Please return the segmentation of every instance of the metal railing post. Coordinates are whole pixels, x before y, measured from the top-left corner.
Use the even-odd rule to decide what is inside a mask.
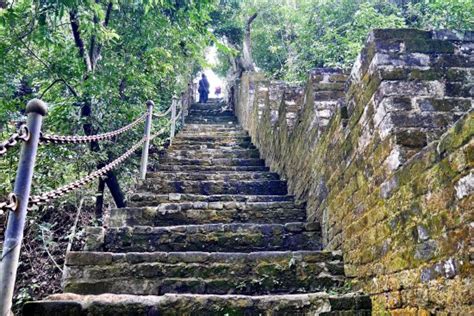
[[[185,93],[183,92],[181,95],[181,119],[181,126],[184,127],[185,123],[186,110],[187,110]]]
[[[143,148],[141,160],[140,171],[140,178],[141,180],[145,180],[146,176],[148,160],[149,152],[150,137],[152,125],[152,120],[154,103],[151,99],[146,102],[147,110],[147,116],[145,124],[144,135],[146,138]]]
[[[34,99],[28,102],[26,109],[28,116],[27,125],[29,133],[29,139],[22,146],[15,182],[14,190],[17,200],[16,210],[9,213],[7,226],[4,239],[2,258],[0,265],[0,304],[1,316],[10,315],[15,282],[26,218],[32,180],[43,117],[47,114],[47,105],[39,99]]]
[[[176,127],[176,113],[177,99],[175,95],[172,100],[171,109],[171,121],[170,140],[170,146],[172,143],[175,135]]]

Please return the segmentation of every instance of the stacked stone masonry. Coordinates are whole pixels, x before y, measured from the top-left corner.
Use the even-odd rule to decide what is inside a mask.
[[[235,112],[242,127],[247,131],[272,171],[279,173],[288,184],[288,190],[296,199],[307,203],[307,215],[310,222],[321,223],[324,248],[343,251],[346,275],[352,278],[352,285],[371,295],[374,314],[413,315],[428,315],[432,313],[474,315],[473,253],[474,185],[474,102],[474,32],[404,30],[373,30],[351,72],[326,68],[312,70],[304,87],[275,85],[256,73],[246,73],[236,85],[234,99]],[[282,95],[278,112],[271,95]]]
[[[207,104],[195,104],[189,110],[185,126],[166,150],[152,150],[150,172],[129,197],[128,208],[112,209],[104,226],[87,228],[85,250],[67,253],[63,281],[65,293],[51,296],[46,300],[27,304],[24,308],[25,315],[240,315],[323,315],[328,316],[351,315],[370,315],[371,303],[369,296],[352,291],[345,277],[341,251],[322,251],[321,225],[316,221],[307,222],[306,203],[296,201],[278,174],[270,171],[248,134],[238,124],[233,112],[225,109],[227,104],[214,100]],[[280,109],[278,99],[283,98],[283,89],[270,98],[274,113]],[[302,95],[302,90],[292,90],[293,95]]]

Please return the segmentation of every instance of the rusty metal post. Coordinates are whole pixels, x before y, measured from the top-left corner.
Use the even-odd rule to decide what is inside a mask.
[[[186,94],[183,92],[181,95],[181,128],[183,128],[185,124],[185,116],[187,109]]]
[[[146,102],[147,110],[147,117],[145,122],[144,137],[146,137],[142,153],[140,169],[140,178],[141,180],[145,180],[146,176],[148,160],[150,139],[152,124],[152,120],[154,103],[151,99]]]
[[[29,139],[22,145],[19,163],[15,181],[14,192],[17,199],[17,205],[16,210],[9,213],[7,226],[5,234],[2,257],[0,268],[0,306],[1,316],[10,315],[15,282],[22,241],[33,174],[43,118],[47,113],[47,105],[39,99],[34,99],[28,102],[26,109],[28,116],[27,126],[29,133]]]
[[[171,145],[175,136],[176,126],[176,112],[177,102],[178,100],[176,96],[173,96],[171,107],[171,121],[170,140],[170,145]]]

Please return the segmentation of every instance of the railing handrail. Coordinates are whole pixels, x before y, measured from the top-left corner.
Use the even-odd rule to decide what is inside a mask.
[[[66,144],[71,143],[85,143],[96,142],[105,140],[109,140],[126,132],[132,129],[137,125],[146,119],[149,113],[145,113],[131,123],[114,131],[112,131],[100,134],[84,136],[68,135],[40,134],[40,141],[43,143]]]
[[[153,117],[163,117],[171,113],[169,124],[170,132],[170,142],[171,144],[175,134],[178,119],[185,114],[190,98],[186,99],[183,94],[180,102],[175,96],[166,112],[153,115],[153,101],[146,101],[147,109],[144,114],[129,124],[117,130],[101,134],[87,136],[42,134],[41,130],[42,120],[47,113],[47,105],[40,100],[34,99],[28,102],[27,108],[28,120],[27,125],[22,126],[5,141],[0,144],[0,156],[4,155],[8,150],[23,141],[15,184],[15,191],[9,194],[8,201],[0,202],[0,211],[11,211],[6,229],[4,245],[0,263],[0,315],[5,315],[9,313],[11,307],[14,287],[27,211],[35,205],[42,204],[55,199],[75,190],[89,183],[117,167],[143,145],[142,158],[140,168],[140,178],[145,180],[147,169],[149,145],[151,140],[164,133],[166,128],[162,128],[158,133],[151,135]],[[61,144],[80,143],[86,143],[109,140],[134,128],[145,120],[144,136],[121,156],[99,169],[78,180],[48,192],[30,197],[30,192],[38,144],[43,143]],[[180,112],[176,115],[177,103],[181,103]]]

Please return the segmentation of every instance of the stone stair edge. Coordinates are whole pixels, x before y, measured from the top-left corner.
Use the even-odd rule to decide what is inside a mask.
[[[131,315],[127,305],[146,308],[155,313],[159,312],[156,307],[168,308],[166,315],[180,315],[168,309],[173,306],[178,309],[181,302],[181,309],[188,310],[189,302],[196,302],[193,308],[202,310],[207,308],[206,315],[211,311],[215,315],[222,315],[222,311],[216,310],[217,305],[224,303],[226,307],[243,310],[256,309],[260,311],[264,309],[273,314],[284,308],[307,309],[322,315],[330,315],[334,312],[350,313],[360,311],[365,315],[370,315],[371,303],[369,296],[359,292],[354,292],[339,294],[329,294],[325,292],[315,292],[300,294],[278,294],[256,295],[228,294],[223,295],[215,294],[190,294],[168,293],[161,295],[100,294],[96,295],[84,295],[69,293],[55,294],[48,296],[45,300],[27,303],[24,309],[24,313],[47,312],[53,313],[71,310],[77,315],[85,315],[90,307],[95,307],[95,310],[99,309],[106,310],[108,306],[118,306],[123,314]],[[285,314],[277,315],[291,315],[287,309]]]
[[[271,261],[271,259],[292,258],[298,257],[307,262],[319,262],[342,263],[342,251],[314,250],[297,250],[295,251],[256,251],[247,253],[243,252],[216,252],[194,251],[173,251],[167,252],[163,251],[145,252],[120,252],[98,251],[71,251],[66,254],[66,266],[73,266],[102,265],[108,265],[114,263],[137,263],[150,262],[187,263],[200,263],[210,261],[217,263],[224,262],[256,260],[254,261]]]
[[[203,230],[211,232],[216,232],[229,230],[230,232],[236,228],[244,229],[265,228],[276,228],[280,227],[289,232],[309,231],[308,232],[320,231],[321,227],[319,223],[315,222],[288,222],[283,224],[277,223],[219,223],[197,224],[187,224],[179,225],[159,226],[141,225],[117,227],[109,227],[105,228],[101,226],[87,226],[85,229],[95,233],[102,231],[114,230],[118,231],[123,230],[133,230],[133,233],[151,233],[159,231],[168,231],[177,230],[182,232],[187,231],[193,232]]]

